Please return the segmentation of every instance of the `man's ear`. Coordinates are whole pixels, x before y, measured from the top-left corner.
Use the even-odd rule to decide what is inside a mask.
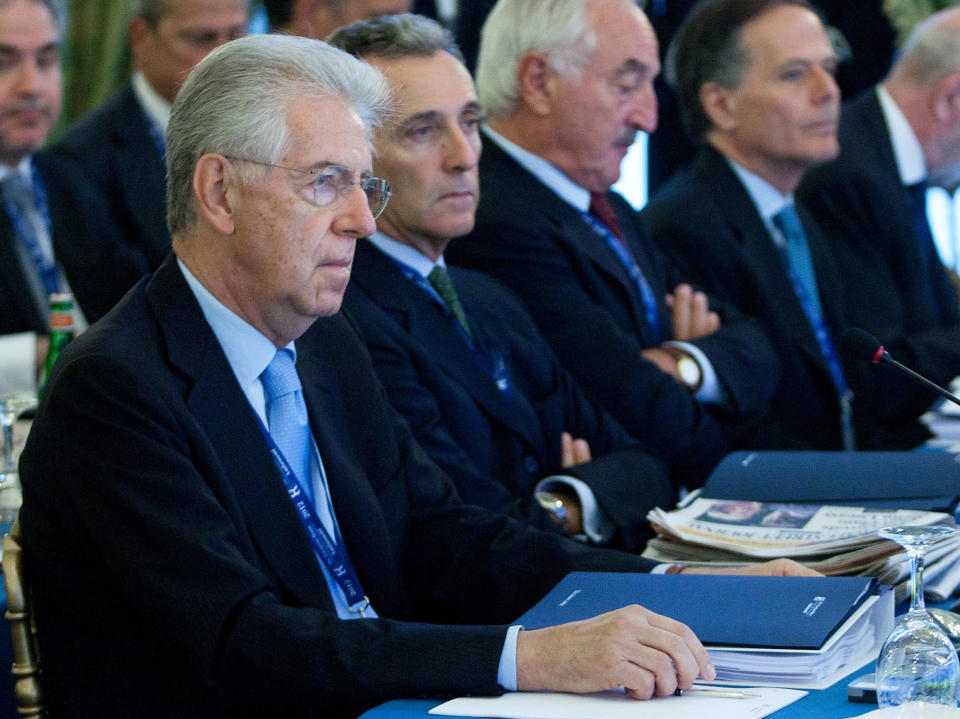
[[[195,168],[193,179],[193,189],[199,211],[213,227],[223,234],[232,234],[235,229],[235,212],[238,199],[237,189],[238,185],[236,169],[228,159],[216,153],[209,153],[200,158]]]
[[[552,108],[552,96],[551,79],[555,74],[550,68],[547,56],[539,52],[530,50],[525,53],[518,64],[517,76],[517,86],[520,97],[529,110],[539,116],[548,115]]]
[[[143,17],[135,16],[128,22],[128,38],[131,49],[134,54],[135,58],[146,39],[153,30],[149,23]]]
[[[735,127],[737,123],[736,108],[736,99],[728,88],[722,86],[715,82],[706,82],[700,87],[699,100],[703,109],[712,126],[722,131],[726,131]]]
[[[933,112],[939,124],[954,127],[960,120],[960,73],[954,73],[941,78],[936,84],[933,95]]]

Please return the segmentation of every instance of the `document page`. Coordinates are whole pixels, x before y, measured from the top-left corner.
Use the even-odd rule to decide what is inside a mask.
[[[713,719],[760,719],[807,695],[807,691],[773,688],[749,688],[742,691],[758,696],[743,698],[731,698],[690,694],[683,696],[663,697],[641,702],[615,692],[606,692],[584,695],[548,692],[523,692],[507,693],[498,697],[464,697],[449,701],[431,710],[429,714],[465,717],[493,717],[507,719],[635,719],[689,719],[693,717],[709,717]]]

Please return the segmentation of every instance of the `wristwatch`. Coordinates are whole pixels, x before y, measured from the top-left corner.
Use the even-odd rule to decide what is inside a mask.
[[[677,358],[677,369],[683,383],[690,391],[694,393],[698,391],[702,385],[703,379],[702,371],[698,362],[690,355],[684,353]]]
[[[551,492],[545,491],[536,491],[535,498],[542,508],[551,514],[566,533],[568,522],[568,514],[562,500]]]

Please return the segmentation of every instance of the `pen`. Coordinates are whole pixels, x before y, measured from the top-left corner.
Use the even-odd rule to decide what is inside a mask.
[[[718,698],[732,698],[736,699],[753,698],[759,698],[761,694],[734,689],[695,688],[697,687],[686,690],[677,688],[674,693],[675,696],[693,695],[701,695],[712,696]]]

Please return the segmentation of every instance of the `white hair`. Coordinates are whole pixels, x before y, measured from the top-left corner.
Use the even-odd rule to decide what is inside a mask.
[[[936,14],[917,24],[911,32],[904,44],[897,65],[907,72],[914,82],[923,85],[934,83],[943,77],[960,71],[960,25],[957,7]]]
[[[194,169],[200,157],[211,152],[275,164],[290,149],[286,113],[289,102],[297,98],[322,94],[342,99],[352,106],[369,130],[378,124],[389,107],[389,89],[383,76],[371,66],[321,41],[298,37],[278,35],[251,35],[225,44],[208,54],[192,71],[178,92],[172,109],[167,135],[167,219],[171,235],[190,228],[196,219],[192,182]],[[263,171],[252,168],[249,173]]]
[[[596,46],[596,36],[585,9],[589,0],[500,0],[491,12],[483,26],[476,73],[476,81],[478,96],[486,112],[492,115],[505,115],[515,111],[520,98],[517,85],[519,64],[524,54],[531,50],[544,54],[553,70],[572,81],[578,80],[589,61]]]

